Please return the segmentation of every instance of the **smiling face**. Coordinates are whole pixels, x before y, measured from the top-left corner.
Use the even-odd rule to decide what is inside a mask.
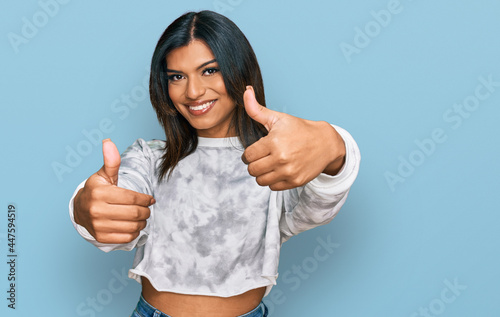
[[[219,70],[218,64],[211,50],[203,41],[193,40],[187,45],[173,50],[166,56],[169,96],[178,112],[197,130],[198,136],[203,137],[218,138],[235,135],[234,131],[228,131],[235,106],[235,102],[231,99],[227,93],[222,75]]]

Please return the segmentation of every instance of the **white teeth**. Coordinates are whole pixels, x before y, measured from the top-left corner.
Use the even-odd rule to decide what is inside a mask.
[[[190,106],[189,108],[192,110],[197,111],[202,110],[212,105],[215,101],[215,100],[208,102],[204,104],[197,106]]]

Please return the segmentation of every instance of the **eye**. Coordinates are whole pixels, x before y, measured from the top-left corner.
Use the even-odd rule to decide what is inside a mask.
[[[183,76],[178,74],[172,74],[174,75],[170,75],[166,78],[168,78],[168,81],[177,81],[183,78]]]
[[[220,71],[219,70],[218,68],[211,67],[213,68],[208,68],[203,71],[203,74],[209,76],[210,76]]]

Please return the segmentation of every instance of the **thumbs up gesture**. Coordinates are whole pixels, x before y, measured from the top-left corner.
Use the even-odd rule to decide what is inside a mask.
[[[254,120],[265,126],[269,134],[245,149],[242,159],[248,166],[248,173],[255,177],[258,184],[262,186],[268,186],[273,190],[283,190],[298,187],[306,184],[323,172],[332,175],[336,175],[343,165],[345,158],[345,146],[342,138],[332,126],[326,122],[319,122],[302,119],[283,113],[271,110],[260,105],[257,101],[252,87],[248,86],[244,94],[244,103],[247,114]]]
[[[111,140],[108,139],[103,141],[103,152],[104,164],[102,168],[87,179],[85,186],[76,195],[74,201],[74,216],[75,222],[86,228],[89,232],[98,242],[118,244],[127,243],[135,239],[146,225],[146,220],[150,215],[149,205],[154,204],[155,200],[152,196],[118,187],[116,185],[118,181],[118,172],[121,161],[120,155],[115,145]]]

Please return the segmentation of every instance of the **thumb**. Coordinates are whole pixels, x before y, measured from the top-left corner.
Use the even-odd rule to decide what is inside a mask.
[[[118,180],[118,173],[121,162],[120,154],[115,144],[109,139],[104,139],[102,145],[104,165],[102,169],[106,177],[108,177],[111,184],[116,185]]]
[[[256,99],[254,90],[252,86],[247,86],[243,97],[245,109],[248,115],[254,120],[260,123],[265,126],[268,131],[270,131],[272,127],[280,118],[280,113],[269,109],[259,104]]]

